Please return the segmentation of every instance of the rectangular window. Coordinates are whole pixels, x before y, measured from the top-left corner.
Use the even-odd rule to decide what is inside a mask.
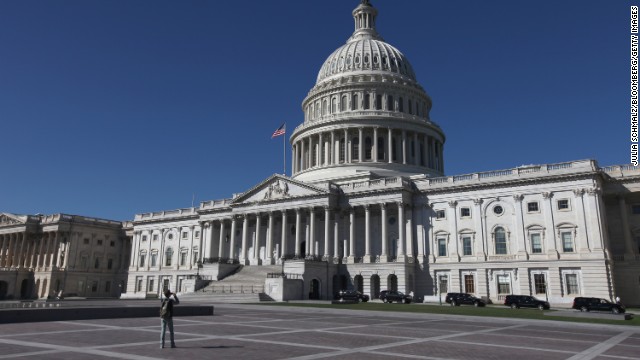
[[[445,275],[440,275],[439,278],[439,292],[440,294],[449,292],[448,291],[448,277]]]
[[[105,293],[109,293],[111,289],[110,290],[111,286],[111,282],[109,281],[108,280],[105,284]]]
[[[94,268],[97,269],[100,267],[100,260],[99,258],[95,258],[94,264]]]
[[[92,282],[91,291],[95,293],[96,291],[97,293],[98,287],[98,282],[96,281],[94,281]]]
[[[145,241],[147,241],[147,235],[143,235],[142,238],[143,243]]]
[[[88,245],[90,241],[89,238],[84,238],[83,243],[86,245]]]
[[[460,210],[460,216],[463,217],[461,218],[470,217],[470,208],[466,207],[462,207]]]
[[[151,256],[151,262],[150,266],[154,267],[157,266],[157,253],[152,253]]]
[[[80,262],[80,267],[84,269],[88,267],[88,260],[87,256],[82,256]]]
[[[510,276],[508,275],[497,275],[498,290],[498,294],[503,295],[510,294],[511,292],[510,280]]]
[[[438,256],[447,256],[447,248],[446,239],[442,238],[440,239],[438,239]]]
[[[187,239],[188,235],[188,232],[184,231],[186,232],[182,232],[182,239]]]
[[[200,231],[195,231],[195,238],[199,238],[200,236]]]
[[[534,282],[535,294],[546,294],[546,283],[545,274],[534,274]]]
[[[146,256],[143,254],[141,255],[140,256],[139,263],[139,267],[144,267],[145,265],[145,260]]]
[[[471,237],[463,237],[463,255],[468,256],[472,255],[472,244]]]
[[[98,246],[102,246],[103,242],[103,240],[99,240],[101,239],[97,240],[97,244]]]
[[[181,252],[180,259],[180,266],[184,266],[186,264],[187,260],[187,252]]]
[[[109,260],[108,258],[107,269],[111,270],[113,266],[113,259],[110,258]]]
[[[531,235],[530,233],[531,243],[531,252],[534,253],[542,253],[541,234],[539,233],[532,233]]]
[[[446,215],[445,210],[436,210],[436,219],[444,219]]]
[[[578,283],[577,274],[565,274],[567,293],[567,295],[578,295],[579,293],[579,288]]]
[[[81,280],[77,282],[77,291],[79,294],[83,294],[84,292],[84,281]]]
[[[136,290],[137,292],[141,292],[142,291],[143,281],[142,277],[138,277],[137,280]]]
[[[528,212],[538,212],[539,210],[538,202],[531,202],[527,203]]]
[[[153,292],[154,290],[154,280],[153,278],[149,278],[148,282],[149,286],[148,284],[148,291],[146,292]]]
[[[159,240],[158,239],[158,234],[153,234],[153,238],[151,238],[155,241]]]
[[[573,244],[572,233],[570,232],[562,232],[561,235],[562,242],[563,248],[563,252],[574,252],[574,248]]]
[[[569,200],[567,199],[559,199],[557,202],[557,209],[560,210],[568,210],[569,208]]]
[[[198,255],[199,255],[198,251],[193,251],[193,264],[197,264],[198,259]]]
[[[468,293],[472,294],[475,293],[475,287],[474,276],[469,274],[470,275],[464,275],[465,292]]]
[[[111,247],[115,247],[115,241],[111,241],[110,244]]]

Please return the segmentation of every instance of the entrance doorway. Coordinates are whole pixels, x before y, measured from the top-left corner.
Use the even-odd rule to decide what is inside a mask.
[[[360,275],[356,275],[354,278],[354,289],[362,293],[363,293],[363,277]]]
[[[30,283],[28,279],[23,279],[21,283],[20,294],[20,298],[22,299],[26,299],[30,297]],[[2,298],[1,295],[0,298]]]
[[[397,276],[394,274],[390,274],[392,275],[389,275],[387,280],[388,282],[388,290],[395,291],[397,291]]]
[[[306,256],[306,241],[302,241],[300,244],[300,256],[303,258],[307,257]]]
[[[376,274],[375,274],[371,276],[371,294],[372,299],[376,299],[379,298],[380,294],[380,277]]]
[[[0,281],[0,300],[2,300],[6,299],[7,294],[8,290],[8,283],[4,281]]]
[[[319,300],[320,298],[320,284],[319,280],[315,279],[312,279],[310,285],[309,299],[312,300]]]

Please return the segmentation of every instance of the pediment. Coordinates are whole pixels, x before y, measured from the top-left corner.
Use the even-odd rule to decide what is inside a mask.
[[[275,174],[246,192],[237,197],[232,201],[232,205],[244,204],[284,200],[291,199],[297,199],[307,197],[315,197],[319,195],[328,195],[331,191],[297,181],[284,176]]]
[[[17,225],[24,224],[25,222],[20,216],[12,214],[6,213],[0,213],[0,226],[13,225]]]

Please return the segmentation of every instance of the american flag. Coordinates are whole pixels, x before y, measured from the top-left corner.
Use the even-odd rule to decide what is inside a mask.
[[[286,123],[283,123],[278,129],[274,131],[273,135],[272,133],[272,138],[274,138],[278,136],[283,135],[286,133]]]

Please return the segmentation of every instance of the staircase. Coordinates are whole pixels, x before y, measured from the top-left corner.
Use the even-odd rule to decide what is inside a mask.
[[[274,301],[269,296],[264,293],[264,285],[268,273],[281,273],[283,268],[279,265],[269,265],[267,266],[242,266],[234,273],[218,281],[212,281],[210,284],[194,293],[184,294],[180,297],[188,301],[202,301],[224,303],[244,303],[266,301]]]

